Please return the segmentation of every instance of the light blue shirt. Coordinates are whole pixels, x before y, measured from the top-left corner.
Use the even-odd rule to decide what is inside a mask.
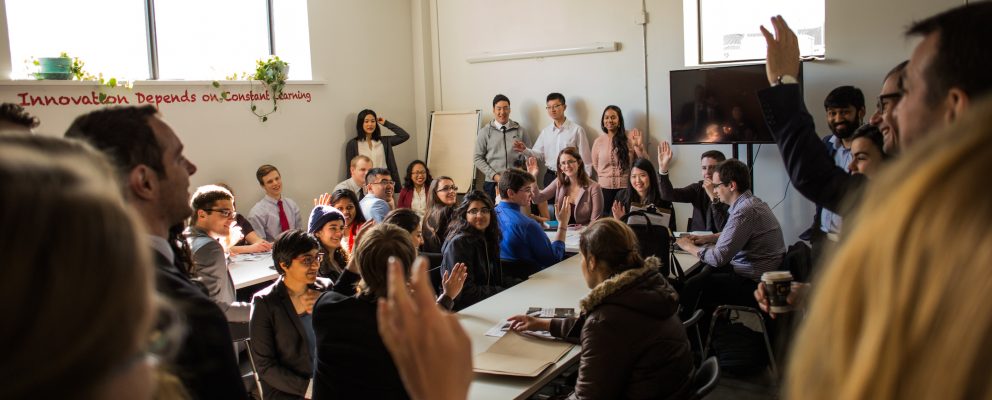
[[[821,209],[820,229],[826,233],[830,233],[839,234],[841,230],[842,217],[840,215],[830,211],[825,208]],[[846,171],[852,159],[852,154],[850,149],[844,147],[840,139],[834,135],[829,139],[831,144],[835,147],[834,161],[836,165]]]
[[[270,242],[274,242],[282,230],[280,226],[278,200],[266,195],[257,203],[252,208],[249,215],[249,221],[254,229],[264,239]],[[299,229],[302,225],[299,208],[294,201],[282,196],[283,208],[289,223],[289,229]]]
[[[389,212],[390,208],[387,202],[378,198],[372,193],[367,193],[360,201],[360,207],[364,216],[368,219],[372,219],[376,221],[376,223],[380,223]]]

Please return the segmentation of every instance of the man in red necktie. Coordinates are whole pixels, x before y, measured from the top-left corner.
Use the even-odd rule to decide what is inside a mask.
[[[256,230],[261,232],[261,236],[268,241],[275,241],[279,234],[290,229],[297,229],[301,227],[299,208],[293,200],[282,196],[282,186],[281,175],[276,167],[267,164],[259,167],[256,173],[256,177],[260,185],[265,191],[265,196],[250,210],[249,221]]]

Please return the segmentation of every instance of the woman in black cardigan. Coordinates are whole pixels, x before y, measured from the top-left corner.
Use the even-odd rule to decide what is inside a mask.
[[[273,247],[273,259],[278,266],[280,277],[274,284],[256,293],[253,298],[254,306],[250,321],[250,332],[252,347],[252,355],[261,383],[264,399],[303,399],[313,374],[313,361],[315,357],[315,341],[311,317],[314,304],[319,294],[324,291],[329,281],[316,276],[323,254],[318,252],[319,243],[313,236],[299,230],[291,230],[280,235]]]
[[[396,183],[396,192],[400,192],[400,177],[392,148],[407,141],[411,137],[404,129],[383,118],[377,116],[373,110],[366,109],[359,112],[356,123],[356,137],[349,140],[346,146],[346,160],[351,160],[360,154],[364,154],[373,160],[373,167],[388,168],[392,177],[392,181]],[[382,136],[380,124],[396,134],[393,136]],[[385,159],[385,166],[374,160]]]
[[[468,275],[461,293],[455,300],[454,310],[460,310],[485,299],[501,291],[507,286],[503,279],[500,263],[499,250],[501,234],[493,208],[493,203],[486,194],[480,191],[473,191],[465,196],[461,204],[455,209],[448,235],[442,249],[443,256],[441,266],[445,273],[450,272],[457,263],[465,263]]]

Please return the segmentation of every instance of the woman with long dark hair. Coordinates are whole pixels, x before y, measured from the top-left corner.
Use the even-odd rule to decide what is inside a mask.
[[[660,193],[656,170],[651,162],[643,158],[638,158],[633,163],[628,181],[628,187],[619,193],[611,207],[614,218],[621,219],[633,206],[643,208],[653,206],[660,212],[670,214],[669,227],[672,232],[676,231],[676,220],[673,204],[669,201],[663,200]]]
[[[468,275],[460,296],[455,299],[454,310],[460,310],[485,299],[503,290],[506,286],[503,281],[500,264],[499,247],[502,237],[493,209],[493,202],[483,191],[474,191],[465,195],[461,203],[454,211],[447,239],[442,246],[442,270],[447,274],[459,263],[464,263],[467,268]]]
[[[331,206],[344,215],[344,231],[341,238],[341,247],[345,249],[350,255],[355,244],[356,237],[362,225],[366,223],[366,219],[359,206],[359,201],[357,195],[352,191],[348,189],[339,189],[330,194],[325,193],[314,200],[314,205]]]
[[[401,182],[392,148],[405,142],[411,137],[404,129],[385,119],[377,116],[373,110],[365,109],[358,113],[356,121],[356,136],[349,141],[346,146],[346,159],[350,160],[359,155],[364,155],[370,158],[374,167],[381,168],[387,168],[390,172],[393,182]],[[396,134],[392,136],[382,136],[380,124]]]
[[[318,240],[323,256],[318,272],[318,276],[336,281],[346,268],[349,259],[348,253],[342,246],[342,239],[346,230],[346,217],[340,210],[328,205],[317,205],[312,210],[309,217],[308,232]]]
[[[593,143],[590,156],[592,167],[596,172],[598,184],[601,186],[604,200],[602,214],[609,215],[611,206],[618,193],[627,187],[631,166],[634,159],[647,157],[642,134],[637,128],[626,131],[623,115],[619,107],[610,104],[604,109],[601,119],[601,129],[604,134],[598,137]]]
[[[457,198],[458,188],[450,177],[442,176],[434,180],[430,185],[427,206],[427,212],[423,221],[422,233],[424,240],[422,248],[424,252],[433,253],[440,253],[442,245],[446,237],[449,223]]]
[[[587,175],[584,164],[578,150],[574,147],[566,147],[559,153],[557,161],[558,168],[556,174],[556,179],[542,190],[538,190],[536,182],[532,183],[534,195],[532,203],[541,204],[554,197],[556,211],[566,206],[571,208],[571,217],[569,221],[559,221],[562,223],[587,225],[601,216],[603,208],[603,196],[600,186]],[[527,163],[528,172],[535,177],[539,170],[536,158],[531,157]],[[568,199],[569,204],[564,204],[562,199]]]
[[[400,191],[397,207],[402,208],[409,208],[415,211],[418,215],[422,217],[426,214],[427,208],[428,191],[427,187],[433,180],[429,170],[424,162],[420,160],[415,160],[408,165],[404,179],[403,187]]]

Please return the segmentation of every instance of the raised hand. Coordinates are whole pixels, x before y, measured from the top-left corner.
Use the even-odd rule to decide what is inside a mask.
[[[457,298],[463,288],[467,275],[467,266],[463,263],[456,263],[450,272],[445,270],[442,275],[442,294],[452,299]]]
[[[526,164],[527,172],[534,176],[536,178],[539,171],[539,166],[536,157],[527,157]]]
[[[398,260],[391,258],[388,267],[388,298],[378,300],[377,323],[380,336],[391,355],[407,391],[414,400],[436,399],[447,400],[466,400],[473,376],[471,342],[455,315],[441,310],[436,304],[427,271],[427,263],[422,257],[413,265],[411,282],[412,294],[408,289],[402,266]],[[444,376],[444,385],[437,385],[437,376]]]
[[[639,129],[634,128],[629,131],[629,137],[631,145],[638,157],[644,157],[644,142],[643,135]]]
[[[612,207],[611,205],[611,210],[613,215],[615,219],[620,220],[621,220],[625,213],[625,211],[624,207],[622,203],[618,201],[614,201]]]
[[[658,157],[659,171],[666,174],[669,170],[670,164],[673,157],[673,153],[669,142],[664,140],[659,143],[658,148]]]
[[[314,205],[315,206],[322,205],[327,206],[331,206],[331,198],[332,198],[331,194],[327,193],[324,193],[319,196],[318,197],[313,199]]]
[[[383,125],[386,123],[386,119],[382,117],[379,117],[377,120],[378,124]]]
[[[512,145],[512,149],[517,152],[523,152],[526,150],[526,146],[523,141],[519,140],[515,140]]]
[[[787,75],[798,78],[800,64],[798,40],[796,35],[789,27],[783,18],[779,15],[771,17],[771,23],[774,29],[774,36],[763,26],[759,27],[765,38],[767,45],[766,73],[770,84],[775,84],[779,77]]]
[[[568,196],[563,196],[561,203],[561,207],[557,209],[555,215],[557,220],[559,224],[559,229],[562,229],[562,227],[567,227],[571,217],[571,213],[570,200]]]

